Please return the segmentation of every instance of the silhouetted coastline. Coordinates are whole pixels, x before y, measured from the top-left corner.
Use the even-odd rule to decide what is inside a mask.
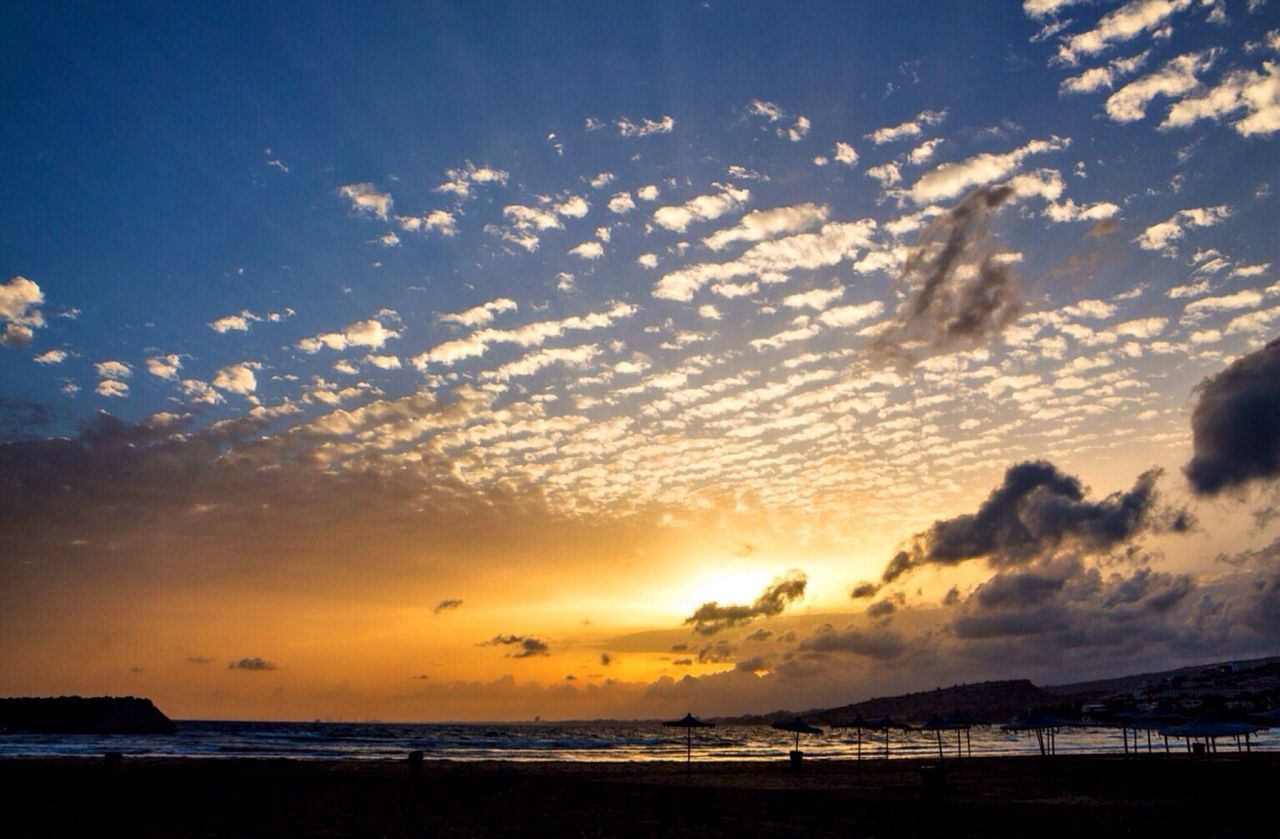
[[[177,726],[148,699],[133,697],[95,697],[62,696],[58,697],[34,697],[0,698],[0,731],[44,733],[94,734],[165,734],[177,732]]]

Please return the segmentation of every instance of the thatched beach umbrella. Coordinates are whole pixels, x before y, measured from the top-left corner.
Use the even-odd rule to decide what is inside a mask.
[[[1123,748],[1126,755],[1130,753],[1128,730],[1133,728],[1134,732],[1132,748],[1134,755],[1139,751],[1139,731],[1146,731],[1148,754],[1153,751],[1151,735],[1153,731],[1162,733],[1166,754],[1169,750],[1168,735],[1163,734],[1164,729],[1189,722],[1190,718],[1176,712],[1142,711],[1127,711],[1118,713],[1116,717],[1122,730]]]
[[[1216,740],[1220,737],[1235,737],[1238,751],[1241,747],[1240,736],[1245,737],[1245,746],[1249,745],[1248,737],[1258,731],[1261,726],[1246,722],[1224,722],[1205,717],[1200,717],[1182,725],[1162,729],[1161,733],[1168,736],[1186,739],[1187,748],[1190,752],[1192,740],[1204,740],[1208,751],[1216,752]]]
[[[910,726],[906,724],[892,720],[892,718],[886,715],[878,720],[875,720],[867,723],[868,728],[874,730],[882,730],[886,733],[884,742],[885,750],[884,756],[886,760],[889,758],[890,738],[889,732],[894,729],[901,730],[909,730]]]
[[[962,731],[967,733],[972,724],[959,719],[943,718],[935,714],[924,724],[919,729],[923,731],[932,731],[936,733],[940,761],[944,759],[942,737],[942,731],[957,731],[957,757],[963,757],[961,735]]]
[[[856,729],[856,743],[857,747],[856,756],[858,762],[860,763],[862,752],[862,733],[864,729],[868,729],[872,726],[859,714],[854,719],[844,723],[834,724],[830,726],[831,728]]]
[[[1032,731],[1036,736],[1041,756],[1056,754],[1056,732],[1063,727],[1079,726],[1074,722],[1042,712],[1036,712],[1017,719],[1001,727],[1002,731],[1011,732]]]
[[[772,728],[784,731],[795,733],[795,754],[799,754],[799,738],[800,734],[823,734],[822,730],[806,723],[799,716],[792,720],[783,722],[776,722],[772,724]]]
[[[679,720],[673,721],[667,721],[662,724],[667,727],[678,727],[686,729],[687,761],[687,766],[691,767],[691,737],[693,728],[704,728],[715,727],[714,723],[706,722],[693,717],[692,713],[687,713],[685,717]]]

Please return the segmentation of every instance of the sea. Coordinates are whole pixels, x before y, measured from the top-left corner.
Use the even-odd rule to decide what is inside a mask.
[[[116,751],[128,756],[222,759],[248,757],[308,760],[372,760],[403,759],[410,751],[422,751],[426,760],[481,761],[599,761],[622,762],[685,760],[686,730],[664,727],[659,723],[578,723],[422,724],[396,723],[177,721],[179,733],[166,735],[89,735],[0,733],[0,758],[90,757]],[[938,757],[940,746],[935,732],[890,732],[886,749],[885,732],[824,729],[822,735],[800,735],[800,749],[811,758],[866,759]],[[746,761],[784,758],[795,745],[794,735],[761,726],[726,726],[692,731],[692,759],[699,761]],[[942,732],[943,757],[966,755],[1035,755],[1040,748],[1035,735],[979,726],[972,729],[968,740],[954,732]],[[1056,753],[1120,753],[1125,749],[1120,730],[1107,728],[1061,729],[1056,738]],[[1280,751],[1280,728],[1260,731],[1250,738],[1253,751]],[[1158,733],[1137,732],[1140,751],[1164,752],[1167,746]],[[1218,751],[1236,751],[1234,738],[1219,739]],[[1170,740],[1169,750],[1187,750],[1182,740]],[[1129,744],[1133,748],[1134,732],[1128,732]]]

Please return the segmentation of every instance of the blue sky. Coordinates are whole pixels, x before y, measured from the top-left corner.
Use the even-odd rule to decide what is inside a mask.
[[[325,5],[27,4],[8,10],[0,41],[0,182],[3,432],[15,445],[90,440],[82,431],[115,417],[161,450],[208,444],[216,468],[246,462],[260,475],[307,467],[308,480],[400,486],[417,514],[498,496],[535,506],[540,539],[563,523],[592,522],[615,547],[633,527],[664,536],[637,563],[657,580],[697,555],[707,584],[668,608],[688,613],[731,583],[739,600],[795,569],[808,575],[807,611],[867,619],[851,590],[937,519],[975,510],[1014,462],[1046,458],[1105,498],[1156,466],[1168,505],[1218,503],[1195,538],[1155,534],[1143,567],[1216,585],[1211,556],[1257,549],[1275,536],[1249,516],[1268,507],[1268,485],[1245,480],[1247,499],[1197,501],[1180,471],[1192,455],[1196,385],[1264,346],[1280,319],[1275,190],[1280,189],[1280,15],[1274,2],[1028,0],[1024,3],[766,3]],[[66,534],[75,547],[129,543],[158,558],[166,541],[146,528],[183,510],[223,511],[195,540],[260,553],[262,567],[293,567],[266,548],[244,547],[255,486],[227,499],[208,484],[167,474],[172,510],[148,509],[121,532]],[[997,561],[881,595],[901,613],[952,590],[975,599]],[[456,637],[521,632],[560,639],[553,665],[586,643],[558,624],[482,629],[492,612]],[[429,598],[454,599],[470,583],[498,610],[526,601],[453,570]],[[572,597],[608,612],[616,568],[604,562]],[[818,653],[802,644],[749,671],[786,697],[781,666]],[[635,681],[681,674],[655,650],[643,650]],[[422,570],[401,558],[377,577],[382,592]],[[1103,569],[1123,544],[1090,544],[1082,569]],[[641,608],[613,628],[647,632],[668,626]],[[360,549],[319,562],[332,589]],[[1205,645],[1162,639],[1169,660],[1208,654]],[[438,533],[442,545],[476,528],[463,512]],[[158,604],[169,597],[165,573],[139,574]],[[752,656],[699,660],[706,678]],[[1268,646],[1243,628],[1221,651]],[[50,602],[29,595],[32,626],[46,626]],[[27,556],[50,553],[16,530],[8,539]],[[366,548],[382,518],[352,522]],[[1063,575],[1060,545],[1036,561]],[[65,529],[67,509],[30,500]],[[301,526],[283,515],[266,527],[283,536]]]

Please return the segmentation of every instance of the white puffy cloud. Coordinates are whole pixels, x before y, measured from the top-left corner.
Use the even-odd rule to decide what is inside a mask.
[[[1119,206],[1110,202],[1098,202],[1088,205],[1078,205],[1071,198],[1059,203],[1050,203],[1044,211],[1044,215],[1056,222],[1091,221],[1096,221],[1114,218],[1119,212]]]
[[[940,137],[923,142],[916,147],[908,154],[907,160],[914,165],[922,165],[930,161],[934,156],[938,147],[944,142]]]
[[[1124,322],[1116,325],[1113,331],[1120,336],[1144,339],[1157,336],[1163,332],[1168,322],[1166,318],[1156,317],[1148,317]]]
[[[655,134],[667,134],[672,132],[676,121],[668,115],[656,120],[645,118],[638,122],[634,122],[627,118],[620,117],[614,121],[621,137],[635,138],[644,137]]]
[[[0,335],[0,345],[11,347],[21,347],[29,345],[33,339],[35,329],[46,325],[39,307],[44,301],[43,293],[38,284],[22,276],[14,276],[6,283],[0,286],[0,321],[4,326],[4,331]]]
[[[658,264],[658,258],[656,254],[650,253],[645,253],[636,258],[636,262],[643,267],[650,269],[656,268]]]
[[[782,119],[787,115],[781,107],[774,103],[762,100],[754,99],[748,105],[748,113],[754,115],[763,117],[770,122],[776,122]]]
[[[350,346],[362,346],[378,349],[382,348],[387,340],[399,338],[401,333],[386,327],[379,319],[368,319],[350,324],[339,332],[322,333],[299,341],[295,346],[311,355],[326,347],[335,350],[343,350]]]
[[[1280,65],[1272,61],[1266,61],[1261,72],[1240,70],[1229,74],[1212,89],[1199,96],[1186,98],[1175,104],[1160,127],[1164,129],[1186,127],[1202,119],[1218,120],[1244,110],[1245,115],[1231,123],[1237,133],[1246,137],[1270,135],[1280,131]]]
[[[98,395],[109,398],[124,398],[128,396],[129,392],[129,387],[126,382],[116,379],[105,379],[98,382],[95,391]]]
[[[437,318],[443,322],[457,324],[466,327],[472,327],[481,326],[491,322],[495,316],[504,312],[517,311],[519,306],[514,300],[502,297],[460,312],[440,314]]]
[[[34,357],[33,362],[44,365],[60,364],[68,357],[68,353],[60,349],[50,349]]]
[[[739,241],[756,242],[782,235],[800,232],[822,224],[829,217],[829,206],[811,203],[806,203],[791,206],[752,211],[743,216],[735,226],[716,231],[704,239],[704,244],[714,251],[719,251]]]
[[[423,216],[397,216],[397,221],[400,225],[401,229],[410,232],[420,232],[427,233],[434,232],[447,237],[455,236],[457,232],[456,218],[454,214],[444,210],[436,209]]]
[[[791,308],[810,308],[820,311],[826,309],[830,304],[843,296],[845,289],[840,286],[829,289],[814,289],[810,291],[791,295],[783,298],[781,302],[785,306]]]
[[[580,367],[586,365],[600,354],[600,350],[597,346],[588,344],[575,347],[542,349],[500,366],[495,370],[483,372],[481,378],[500,381],[507,381],[513,378],[529,376],[549,366],[557,364],[573,367]]]
[[[369,215],[374,215],[383,220],[387,220],[393,204],[392,198],[390,194],[378,190],[375,184],[367,182],[344,185],[338,188],[338,193],[349,200],[354,210],[359,213]]]
[[[561,216],[573,218],[582,218],[586,216],[590,207],[589,203],[581,196],[570,195],[560,202],[555,204],[554,209],[555,213]]]
[[[215,405],[225,401],[223,396],[206,382],[196,379],[185,379],[179,382],[184,394],[193,404]]]
[[[1025,13],[1034,18],[1039,18],[1055,15],[1064,8],[1084,2],[1089,2],[1089,0],[1024,0],[1023,7]]]
[[[660,194],[658,186],[651,184],[640,187],[636,191],[636,196],[642,200],[651,202],[657,200]]]
[[[851,144],[844,142],[837,142],[834,148],[833,159],[838,163],[848,166],[853,166],[857,164],[859,157],[855,149]]]
[[[881,145],[901,140],[914,138],[923,134],[925,128],[940,124],[946,117],[949,112],[945,109],[937,111],[923,110],[916,118],[891,127],[882,127],[865,136],[876,145]]]
[[[161,378],[174,381],[178,380],[178,372],[182,367],[181,358],[176,354],[149,357],[146,362],[147,370],[151,375]]]
[[[369,354],[365,356],[365,361],[373,366],[383,370],[400,370],[402,365],[399,357],[392,355],[383,355]]]
[[[1191,6],[1191,0],[1131,0],[1123,6],[1105,15],[1093,29],[1070,36],[1060,45],[1058,55],[1060,60],[1071,65],[1077,64],[1081,56],[1094,55],[1116,44],[1131,40],[1146,31],[1155,31],[1165,24],[1171,16]]]
[[[856,325],[872,318],[878,317],[884,313],[885,307],[881,301],[873,301],[868,303],[841,306],[828,309],[818,316],[818,320],[824,325],[834,328],[848,327]]]
[[[600,189],[614,182],[616,178],[613,173],[605,171],[598,174],[590,179],[589,183],[592,188]]]
[[[811,128],[811,121],[806,117],[802,115],[797,117],[793,126],[787,130],[787,138],[793,142],[799,142],[807,136]]]
[[[629,192],[624,191],[615,194],[611,197],[607,205],[608,209],[613,213],[620,215],[630,212],[636,205]]]
[[[1060,92],[1066,94],[1084,94],[1114,87],[1116,82],[1135,73],[1144,65],[1150,54],[1148,50],[1137,55],[1112,61],[1107,65],[1088,69],[1078,75],[1067,78],[1060,85]]]
[[[220,334],[224,334],[231,331],[249,331],[251,322],[261,322],[261,317],[246,309],[237,314],[223,316],[209,323],[209,327]]]
[[[1187,228],[1202,228],[1217,225],[1229,217],[1231,213],[1230,207],[1224,205],[1207,207],[1182,209],[1165,221],[1149,226],[1134,241],[1144,250],[1157,250],[1171,252],[1175,242],[1184,237]]]
[[[1263,302],[1263,294],[1257,290],[1247,289],[1232,294],[1205,298],[1191,302],[1184,308],[1183,321],[1189,323],[1194,323],[1216,312],[1255,308]]]
[[[998,181],[1013,173],[1028,156],[1065,149],[1070,143],[1070,139],[1052,136],[1046,140],[1032,140],[1023,146],[1003,154],[983,153],[959,162],[944,163],[924,175],[908,190],[908,194],[916,204],[926,204],[960,195],[973,187]]]
[[[492,185],[505,186],[509,178],[509,172],[486,166],[478,167],[468,159],[462,167],[445,170],[446,180],[434,189],[438,192],[454,194],[460,202],[472,197],[473,185]]]
[[[132,367],[128,363],[115,360],[106,361],[95,363],[95,369],[97,374],[100,378],[116,380],[122,380],[131,377],[132,373]]]
[[[764,282],[784,282],[791,271],[831,267],[842,261],[855,258],[861,249],[870,247],[876,223],[868,219],[855,222],[829,222],[816,232],[803,233],[757,244],[731,262],[693,264],[664,275],[655,285],[653,296],[663,299],[689,301],[702,286],[712,282],[720,284],[716,291],[724,296],[742,296],[736,292],[754,293],[754,283],[737,286],[726,285],[731,281],[744,277],[751,277]]]
[[[751,198],[751,192],[747,189],[724,184],[715,184],[721,191],[716,193],[697,196],[680,205],[670,205],[661,207],[654,211],[653,220],[659,226],[675,232],[684,232],[692,222],[713,220],[740,209]]]
[[[212,382],[213,386],[228,392],[246,395],[256,391],[257,381],[254,371],[259,365],[252,362],[246,362],[238,364],[230,365],[218,370]]]
[[[887,162],[867,169],[865,175],[879,181],[882,188],[886,188],[902,181],[901,168],[895,162]]]
[[[442,343],[415,357],[412,362],[421,370],[432,364],[451,365],[464,359],[483,355],[492,344],[507,343],[525,347],[541,346],[548,338],[557,337],[571,331],[583,331],[607,328],[618,320],[630,317],[639,310],[632,304],[616,303],[609,310],[552,321],[537,322],[506,330],[483,329],[463,338]]]
[[[577,256],[583,259],[594,261],[603,256],[603,247],[599,241],[592,240],[583,242],[569,250],[568,254]]]
[[[1197,74],[1206,70],[1213,64],[1216,55],[1212,50],[1181,55],[1172,59],[1157,71],[1132,81],[1112,94],[1106,101],[1106,112],[1111,119],[1118,122],[1132,122],[1142,119],[1145,115],[1147,105],[1158,96],[1176,97],[1195,89],[1199,84]]]

